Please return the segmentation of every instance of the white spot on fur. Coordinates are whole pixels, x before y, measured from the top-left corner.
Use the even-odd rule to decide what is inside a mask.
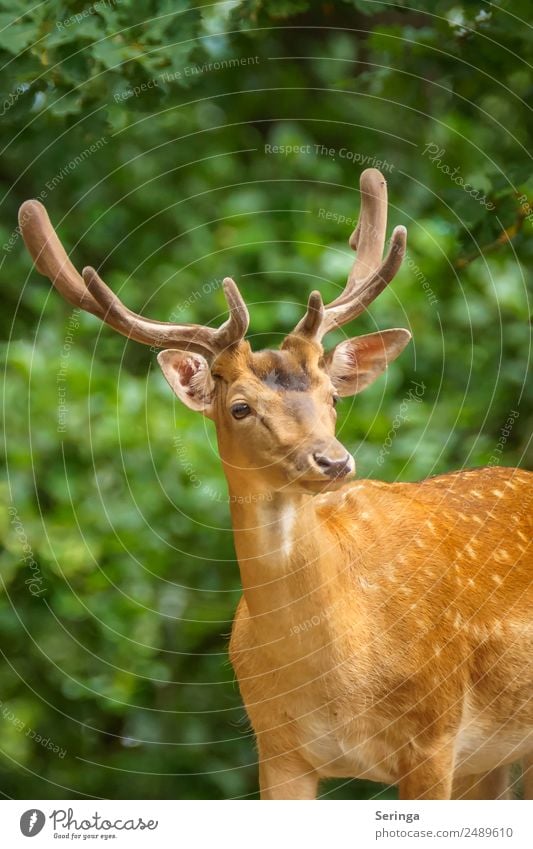
[[[363,589],[376,589],[378,585],[376,584],[371,583],[365,578],[361,576],[358,576],[358,580],[360,585]]]
[[[293,505],[287,505],[282,511],[279,518],[279,530],[281,538],[281,549],[282,553],[285,557],[289,557],[292,551],[293,543],[293,529],[296,516],[296,512]]]

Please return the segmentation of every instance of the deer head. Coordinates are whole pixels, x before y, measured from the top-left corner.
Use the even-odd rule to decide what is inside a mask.
[[[228,320],[218,329],[198,325],[168,323],[147,319],[128,310],[100,278],[94,268],[86,267],[80,276],[68,258],[41,202],[29,200],[21,206],[19,217],[21,233],[38,270],[49,278],[67,301],[95,315],[119,333],[147,345],[164,348],[156,357],[165,377],[178,398],[190,408],[214,419],[222,462],[229,481],[235,485],[245,476],[248,488],[252,477],[260,488],[293,489],[311,493],[336,488],[356,471],[353,458],[335,437],[336,399],[356,394],[374,381],[401,352],[412,336],[406,329],[391,329],[345,340],[326,353],[321,342],[327,333],[359,316],[390,282],[400,266],[405,250],[406,228],[395,227],[386,258],[382,259],[386,233],[387,191],[384,178],[376,169],[368,169],[360,176],[361,206],[359,223],[350,238],[350,246],[358,253],[342,294],[326,306],[317,290],[309,298],[306,314],[277,350],[253,352],[245,337],[249,321],[247,308],[234,280],[225,277],[223,286],[230,313]]]

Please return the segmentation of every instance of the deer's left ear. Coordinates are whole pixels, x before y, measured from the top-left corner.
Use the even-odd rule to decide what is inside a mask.
[[[212,417],[211,406],[215,388],[214,380],[211,375],[209,364],[204,357],[199,354],[184,351],[169,349],[160,352],[156,358],[167,381],[178,398],[190,409],[201,412],[207,416]]]
[[[412,337],[410,331],[403,329],[390,329],[361,336],[340,343],[330,352],[325,357],[325,367],[337,391],[340,396],[349,396],[357,394],[373,382],[403,350]]]

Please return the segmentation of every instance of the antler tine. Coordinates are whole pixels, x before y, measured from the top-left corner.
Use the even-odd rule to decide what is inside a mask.
[[[102,309],[87,291],[84,281],[69,259],[51,223],[45,207],[37,200],[33,199],[24,202],[20,207],[18,217],[20,230],[27,248],[39,272],[50,279],[54,285],[67,301],[75,306],[79,306],[103,319]]]
[[[211,360],[224,349],[241,340],[247,331],[249,320],[247,308],[235,282],[229,278],[225,278],[223,286],[230,312],[228,320],[218,329],[192,324],[175,324],[145,318],[129,310],[104,282],[93,267],[85,267],[81,277],[70,261],[50,221],[45,208],[38,200],[24,202],[19,213],[20,228],[25,242],[38,270],[50,278],[53,284],[67,301],[95,315],[118,332],[141,343],[161,348],[176,345],[207,356]]]
[[[326,307],[323,321],[319,332],[321,338],[329,331],[345,324],[359,316],[366,308],[386,287],[392,280],[399,269],[405,253],[407,232],[405,227],[400,225],[394,229],[389,250],[380,267],[361,282],[347,297],[338,302],[336,301]]]
[[[104,282],[93,267],[85,267],[82,273],[87,289],[102,308],[104,322],[120,333],[140,343],[162,348],[174,345],[185,345],[187,349],[213,357],[217,353],[214,341],[215,330],[204,326],[191,324],[176,325],[145,318],[129,310]]]
[[[226,300],[230,311],[230,315],[226,322],[215,333],[218,347],[222,349],[228,347],[236,340],[242,339],[246,334],[249,324],[249,314],[243,298],[234,280],[227,276],[223,281],[223,287]]]
[[[387,255],[382,262],[382,257],[385,240],[387,216],[387,186],[383,175],[375,169],[367,169],[360,176],[361,200],[361,210],[358,223],[350,238],[350,246],[358,252],[343,293],[322,309],[320,321],[310,298],[306,314],[298,324],[293,332],[319,342],[327,332],[348,322],[360,315],[391,281],[399,269],[405,253],[407,233],[405,227],[399,226],[394,229]]]
[[[202,353],[207,353],[212,357],[235,342],[243,338],[247,331],[249,320],[247,308],[235,282],[230,278],[224,278],[223,286],[230,311],[230,317],[219,329],[193,324],[184,324],[178,325],[145,318],[129,310],[103,281],[93,267],[85,267],[82,273],[87,288],[103,310],[106,322],[119,332],[141,343],[163,348],[175,344],[186,345],[186,349]]]
[[[377,169],[366,169],[360,176],[361,207],[358,223],[349,240],[350,247],[357,252],[356,259],[352,267],[343,295],[350,293],[359,280],[366,278],[379,267],[383,254],[386,234],[387,218],[387,186],[385,178]]]
[[[325,309],[320,292],[315,290],[309,295],[307,310],[304,317],[295,328],[294,333],[305,336],[309,338],[318,338],[321,327],[324,321]]]

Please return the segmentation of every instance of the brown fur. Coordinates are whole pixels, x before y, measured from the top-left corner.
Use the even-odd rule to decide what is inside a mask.
[[[453,753],[462,723],[476,732],[469,761],[465,754],[455,765],[458,776],[489,771],[522,755],[533,738],[531,592],[532,546],[517,548],[516,534],[533,535],[531,475],[506,469],[488,469],[429,480],[420,485],[357,483],[331,496],[303,497],[299,507],[294,553],[282,566],[279,557],[263,558],[255,546],[247,549],[241,562],[247,592],[237,613],[231,644],[231,655],[253,726],[259,736],[260,753],[299,752],[303,760],[321,776],[350,774],[340,759],[321,764],[306,755],[306,737],[315,733],[319,744],[327,726],[350,744],[369,740],[375,771],[358,775],[408,786],[408,796],[448,797],[454,765]],[[494,752],[476,751],[484,742],[503,733],[511,740]],[[504,543],[510,523],[516,539]],[[295,623],[311,622],[311,627],[294,630]],[[480,499],[471,496],[472,491],[483,493]]]

